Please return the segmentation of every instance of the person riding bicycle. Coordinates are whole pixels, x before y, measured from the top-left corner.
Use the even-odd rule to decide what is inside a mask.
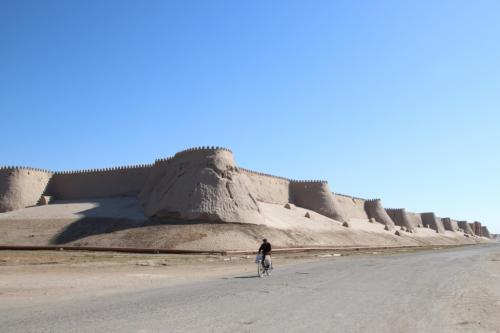
[[[262,264],[264,268],[265,266],[265,259],[267,255],[270,255],[271,251],[272,248],[270,243],[266,240],[268,239],[263,239],[263,242],[260,247],[258,251],[259,255],[262,251]]]

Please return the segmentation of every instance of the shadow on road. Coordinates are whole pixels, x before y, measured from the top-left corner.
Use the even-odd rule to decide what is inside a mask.
[[[232,278],[239,279],[246,279],[255,278],[259,278],[259,276],[257,275],[253,275],[249,276],[236,276]]]

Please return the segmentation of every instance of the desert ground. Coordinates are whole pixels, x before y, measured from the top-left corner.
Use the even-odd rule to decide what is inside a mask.
[[[447,231],[440,233],[428,228],[418,228],[412,233],[401,231],[399,227],[393,230],[385,230],[383,224],[363,219],[351,219],[347,228],[340,222],[301,207],[286,208],[282,205],[259,202],[259,208],[263,217],[262,224],[244,223],[209,223],[201,221],[157,220],[146,218],[137,199],[132,197],[116,197],[66,201],[57,201],[47,206],[35,206],[0,214],[0,245],[60,245],[79,246],[156,248],[182,250],[251,250],[265,237],[272,239],[274,247],[321,246],[419,246],[473,244],[490,241],[486,238],[466,235],[462,232]],[[304,216],[309,212],[310,218]]]
[[[276,268],[271,277],[257,278],[253,255],[153,255],[93,252],[51,251],[0,251],[0,332],[253,332],[259,330],[274,332],[332,332],[499,332],[500,290],[500,247],[497,243],[468,246],[349,251],[331,251],[275,254],[273,260]]]

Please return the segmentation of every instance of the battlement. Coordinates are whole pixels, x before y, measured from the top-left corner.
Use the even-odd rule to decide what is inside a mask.
[[[181,156],[193,153],[203,152],[214,151],[219,150],[226,151],[232,154],[233,153],[231,149],[222,147],[214,146],[201,146],[199,147],[195,147],[189,148],[178,152],[173,156],[176,157]]]
[[[248,174],[252,174],[260,176],[268,177],[278,179],[280,180],[291,181],[290,179],[283,177],[273,175],[260,172],[240,167],[238,167],[238,170]]]
[[[51,174],[55,172],[53,172],[45,169],[31,167],[21,166],[0,166],[0,171],[9,171],[20,170],[35,171],[49,173]]]
[[[163,164],[171,162],[174,158],[173,156],[170,156],[168,157],[156,159],[155,160],[154,164]]]
[[[400,212],[405,211],[407,210],[404,208],[385,208],[387,212],[388,211],[396,211]]]
[[[65,175],[84,174],[101,173],[105,172],[124,171],[142,169],[146,168],[150,168],[154,165],[152,164],[141,164],[137,165],[133,165],[123,166],[111,167],[92,169],[75,170],[65,171],[58,171],[54,172],[54,175]]]
[[[343,194],[337,192],[333,192],[334,195],[336,195],[340,196],[354,200],[368,201],[370,200],[366,199],[362,198],[349,195]]]
[[[322,185],[324,184],[328,184],[328,181],[324,180],[290,180],[291,183],[296,184],[318,184]]]

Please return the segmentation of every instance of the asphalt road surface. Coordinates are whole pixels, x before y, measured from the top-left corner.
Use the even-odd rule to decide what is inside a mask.
[[[275,269],[271,277],[233,276],[183,285],[47,305],[12,309],[0,314],[0,332],[257,332],[496,332],[500,332],[499,322],[496,317],[500,317],[500,245],[488,245],[402,254],[344,257]]]

